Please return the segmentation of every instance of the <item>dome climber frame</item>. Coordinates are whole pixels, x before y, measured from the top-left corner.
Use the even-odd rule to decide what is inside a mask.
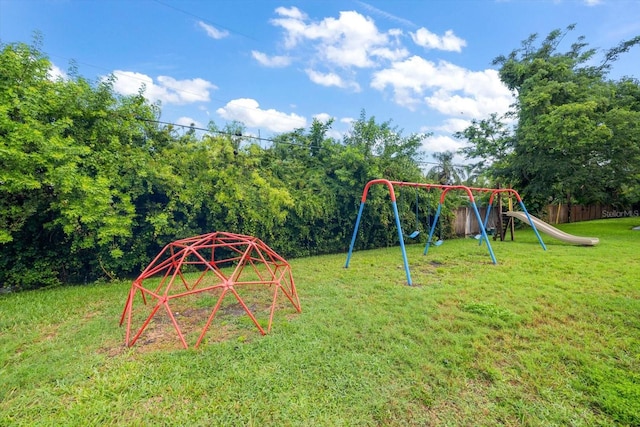
[[[225,232],[215,232],[174,241],[165,246],[155,258],[132,283],[120,321],[120,327],[126,322],[126,335],[125,342],[128,347],[133,346],[150,324],[155,316],[164,309],[184,348],[189,347],[176,312],[172,311],[172,305],[200,294],[208,294],[211,301],[216,301],[199,335],[194,347],[199,346],[217,314],[222,310],[224,299],[230,294],[234,296],[237,303],[248,316],[262,335],[270,332],[279,295],[283,294],[299,314],[301,308],[290,265],[285,259],[256,237]],[[239,291],[253,286],[272,289],[271,303],[266,331],[257,318],[251,304],[247,304]]]

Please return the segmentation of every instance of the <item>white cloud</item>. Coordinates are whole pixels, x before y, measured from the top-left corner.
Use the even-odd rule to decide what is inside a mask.
[[[306,69],[305,71],[311,81],[317,84],[328,87],[334,86],[342,88],[349,88],[358,93],[361,89],[357,82],[352,82],[346,81],[336,73],[323,73],[310,69]]]
[[[292,7],[288,9],[284,7],[279,7],[276,9],[276,13],[281,16],[295,20],[303,20],[307,18],[306,14],[295,7]]]
[[[178,80],[168,76],[158,76],[157,80],[161,87],[165,89],[170,93],[173,92],[177,94],[179,98],[179,103],[206,102],[210,101],[209,93],[209,89],[216,89],[215,85],[201,78]]]
[[[374,72],[370,87],[382,91],[388,86],[392,87],[394,94],[394,99],[396,103],[412,109],[420,101],[415,95],[421,95],[427,88],[442,85],[442,78],[436,65],[432,62],[417,56],[413,56],[404,61],[395,63],[389,68]]]
[[[275,11],[281,18],[272,19],[271,24],[282,27],[286,31],[285,38],[285,47],[288,49],[295,47],[304,34],[306,25],[304,22],[308,16],[295,7],[288,8],[282,7],[278,7]]]
[[[462,131],[467,128],[471,125],[471,120],[469,120],[458,118],[450,118],[445,120],[442,124],[432,129],[435,131],[443,132],[452,134],[456,132]]]
[[[444,135],[434,135],[425,139],[422,144],[422,148],[427,152],[431,153],[438,152],[451,151],[455,152],[464,146],[464,142],[457,140],[450,136]],[[460,160],[459,159],[455,161],[457,164]]]
[[[421,105],[426,105],[443,114],[475,118],[482,118],[493,112],[500,114],[505,113],[513,101],[512,95],[509,91],[500,81],[497,70],[488,69],[483,71],[471,71],[445,61],[434,63],[416,55],[401,62],[394,63],[391,67],[374,73],[370,86],[383,92],[389,86],[393,93],[393,98],[396,103],[412,110]]]
[[[225,30],[220,30],[202,21],[198,21],[198,24],[200,28],[204,29],[207,35],[211,38],[218,40],[225,38],[229,35],[229,32]]]
[[[403,31],[396,28],[381,32],[372,19],[355,11],[341,11],[337,17],[327,17],[317,20],[310,19],[309,16],[296,7],[278,7],[275,11],[276,17],[269,22],[283,30],[283,48],[287,54],[283,56],[269,56],[261,52],[253,51],[254,58],[264,65],[273,66],[283,64],[290,65],[294,59],[303,63],[302,68],[313,83],[328,87],[335,87],[359,92],[361,88],[356,79],[358,69],[375,68],[394,61],[400,61],[409,56],[409,51],[402,45]],[[361,2],[362,6],[395,21],[399,19]]]
[[[275,11],[281,17],[271,20],[272,24],[285,29],[284,42],[285,48],[292,49],[299,45],[302,41],[312,42],[318,60],[334,66],[346,68],[350,67],[365,68],[375,66],[379,59],[390,60],[398,60],[408,56],[408,51],[397,44],[398,29],[386,33],[380,32],[376,26],[373,20],[354,11],[342,11],[337,19],[333,17],[329,17],[317,22],[308,22],[308,16],[294,7],[289,9],[281,7]]]
[[[602,3],[602,0],[584,0],[585,4],[588,6],[593,6],[598,5]]]
[[[52,63],[50,68],[47,74],[48,78],[53,81],[60,79],[64,80],[68,79],[68,75],[64,71],[54,64]]]
[[[289,56],[269,56],[264,53],[255,50],[251,52],[254,59],[255,59],[262,65],[271,68],[278,68],[285,67],[291,64],[292,60]]]
[[[196,120],[189,117],[184,116],[179,118],[174,122],[177,124],[184,126],[192,126],[199,128],[203,128],[202,124]]]
[[[427,49],[435,49],[449,51],[461,52],[462,48],[466,46],[466,41],[456,36],[452,30],[447,30],[443,36],[439,36],[431,32],[424,27],[419,29],[414,33],[410,33],[413,40],[416,44]]]
[[[218,89],[215,85],[201,78],[178,80],[168,76],[158,76],[155,82],[151,77],[144,74],[130,71],[115,70],[113,73],[116,78],[114,85],[114,90],[118,93],[125,95],[133,95],[138,93],[143,86],[145,87],[144,96],[152,102],[160,101],[164,104],[176,104],[181,105],[198,102],[206,102],[210,101],[210,90]]]
[[[260,108],[259,103],[253,99],[241,98],[230,101],[223,107],[216,110],[217,114],[223,118],[230,121],[235,120],[242,122],[248,127],[263,128],[273,132],[286,132],[291,131],[297,128],[303,128],[307,126],[307,120],[303,117],[293,113],[288,114],[272,109],[265,110]]]
[[[326,123],[334,117],[327,113],[320,113],[313,115],[313,119],[314,118],[320,122],[322,123]]]

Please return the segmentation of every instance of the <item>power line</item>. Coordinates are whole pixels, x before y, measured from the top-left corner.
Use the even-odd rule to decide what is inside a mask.
[[[140,117],[135,118],[140,121],[154,123],[171,126],[174,126],[191,129],[202,131],[210,133],[214,133],[231,137],[237,137],[256,140],[269,142],[277,144],[284,144],[306,148],[310,148],[310,146],[304,144],[283,140],[278,140],[251,135],[245,135],[239,134],[217,130],[213,130],[195,126],[196,125],[186,125],[175,123],[157,120],[147,119]],[[317,149],[324,149],[321,146]]]
[[[150,78],[152,85],[157,85],[156,81],[153,77],[146,74],[135,71],[117,70],[111,70],[107,68],[65,56],[54,54],[47,54],[48,57],[65,60],[72,65],[81,65],[103,71],[108,75],[113,75],[117,78],[122,78],[136,80],[143,84],[149,83],[146,79],[137,76],[132,74],[140,74]],[[201,96],[202,94],[175,88],[171,88],[172,91],[191,95]],[[209,95],[209,101],[216,101],[225,105],[229,104],[230,101],[214,97]],[[249,111],[256,111],[255,109],[239,104],[235,104],[236,107]],[[278,114],[271,113],[271,110],[259,110],[264,113],[275,117]],[[152,100],[146,97],[148,93],[146,90],[143,96],[152,103]]]
[[[195,14],[179,8],[160,0],[152,0],[157,3],[171,9],[197,19],[204,22],[209,23],[230,32],[241,36],[254,41],[259,41],[257,39],[245,34],[239,32],[223,25],[214,22],[205,18],[203,18]]]
[[[416,161],[417,164],[424,165],[441,165],[441,163],[428,161]],[[456,164],[452,163],[451,166],[462,168],[467,168],[471,165],[467,164]]]
[[[192,125],[186,125],[175,123],[157,120],[147,119],[140,117],[136,117],[137,120],[147,122],[154,123],[171,126],[175,126],[185,128],[224,135],[232,137],[238,137],[247,138],[275,143],[282,142],[271,139],[259,137],[259,136],[237,134],[218,130],[213,130]]]
[[[135,118],[140,121],[153,123],[190,129],[232,137],[237,137],[262,141],[278,144],[283,144],[305,148],[312,148],[308,145],[284,140],[277,140],[270,138],[265,138],[257,136],[239,134],[217,130],[213,130],[192,125],[186,125],[170,122],[158,120],[147,119],[140,117]],[[418,165],[440,165],[440,163],[421,160],[413,160]],[[459,164],[451,164],[452,166],[462,168],[467,168],[471,165]],[[325,149],[324,147],[320,146],[316,149]]]

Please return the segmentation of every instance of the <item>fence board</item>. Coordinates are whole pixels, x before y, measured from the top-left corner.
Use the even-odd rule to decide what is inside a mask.
[[[591,205],[572,205],[570,210],[568,204],[554,205],[548,205],[541,217],[542,220],[550,224],[560,224],[570,222],[578,222],[606,218],[614,218],[634,216],[640,216],[640,209],[636,206],[626,209],[615,209],[610,205],[595,204]],[[466,207],[461,207],[454,211],[454,233],[459,236],[464,236],[479,234],[479,227],[473,209]],[[497,209],[493,208],[491,214],[487,229],[495,229],[499,221]],[[486,207],[478,208],[483,221],[486,214]]]

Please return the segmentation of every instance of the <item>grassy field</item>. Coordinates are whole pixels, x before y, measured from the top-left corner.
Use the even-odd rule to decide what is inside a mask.
[[[414,286],[406,286],[399,247],[353,253],[350,268],[344,270],[345,254],[291,260],[302,307],[301,314],[285,303],[276,315],[271,334],[262,337],[246,315],[230,310],[213,324],[205,342],[197,349],[183,350],[170,324],[158,318],[153,334],[143,335],[133,348],[124,347],[124,330],[118,324],[131,282],[60,288],[0,296],[0,425],[86,426],[91,425],[197,425],[302,426],[509,425],[545,426],[640,425],[640,231],[631,231],[640,218],[572,223],[559,227],[573,234],[600,237],[597,247],[574,247],[542,235],[549,249],[543,252],[530,229],[518,230],[514,241],[492,243],[499,265],[492,265],[486,249],[472,239],[450,240],[422,255],[422,245],[407,246]],[[195,301],[195,311],[206,317],[211,300]]]

